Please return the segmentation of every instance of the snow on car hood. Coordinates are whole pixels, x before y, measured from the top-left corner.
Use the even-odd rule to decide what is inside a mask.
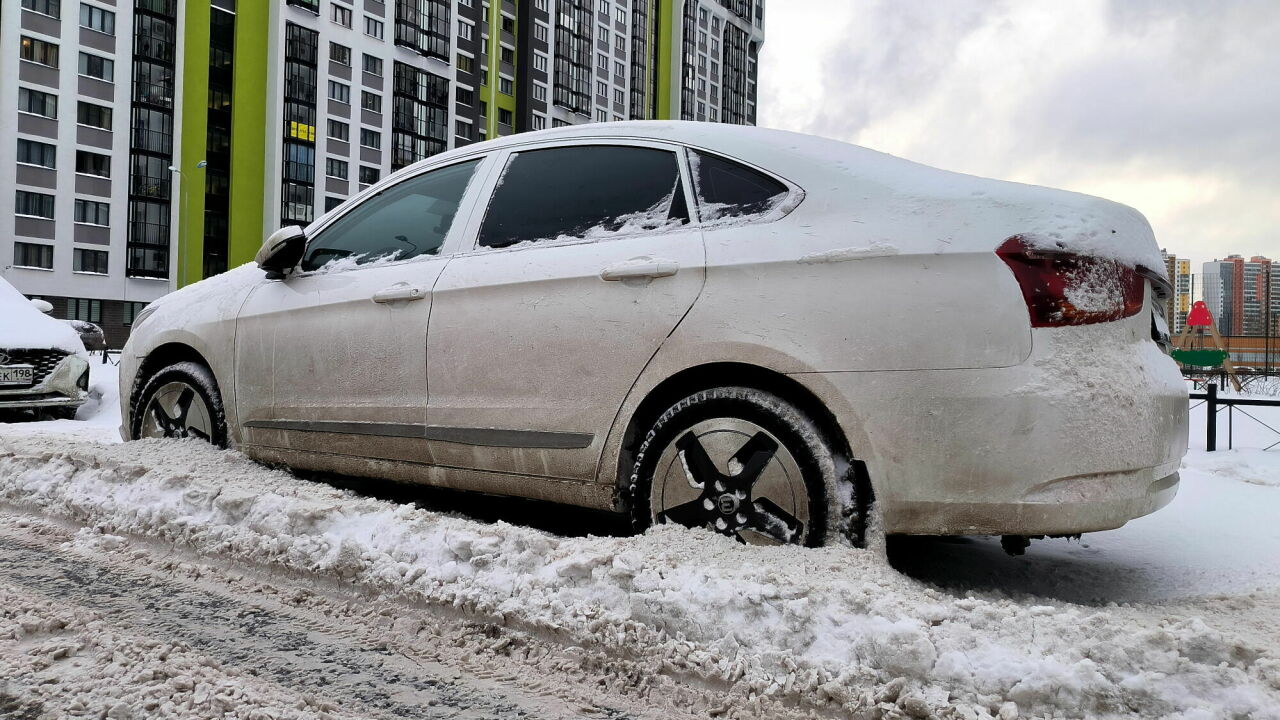
[[[0,343],[0,349],[14,348],[29,349],[57,349],[83,356],[86,352],[77,332],[68,324],[48,316],[41,312],[22,294],[6,281],[0,279]]]
[[[207,308],[211,305],[215,316],[226,316],[238,310],[238,301],[243,299],[243,294],[238,291],[262,280],[264,275],[255,262],[249,262],[225,272],[192,284],[170,293],[152,302],[148,307],[148,317],[152,313],[161,313],[175,317],[181,316],[189,309],[197,307]]]

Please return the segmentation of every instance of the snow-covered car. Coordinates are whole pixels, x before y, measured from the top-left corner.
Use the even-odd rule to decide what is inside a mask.
[[[72,319],[64,321],[77,332],[85,349],[91,352],[101,352],[107,349],[104,332],[100,326],[95,323]]]
[[[1187,393],[1175,364],[1166,354],[1163,263],[1148,222],[1134,209],[1084,195],[953,174],[842,143],[777,131],[714,124],[641,122],[600,124],[522,134],[450,151],[403,169],[303,228],[289,227],[271,235],[253,264],[171,294],[141,312],[121,362],[124,437],[193,436],[237,447],[255,459],[300,468],[515,495],[628,512],[638,528],[664,521],[711,528],[749,541],[817,544],[837,532],[858,537],[872,497],[886,533],[1064,535],[1117,527],[1172,500],[1187,442]]]
[[[7,282],[0,279],[0,352],[0,411],[32,411],[70,420],[87,398],[89,378],[88,356],[76,330],[64,322],[47,316],[34,304]]]

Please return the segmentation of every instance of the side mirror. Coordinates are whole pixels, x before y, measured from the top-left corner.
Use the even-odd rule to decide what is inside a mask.
[[[304,229],[298,226],[286,226],[270,235],[263,244],[256,256],[255,260],[261,269],[265,271],[267,279],[283,279],[297,264],[301,260],[307,241]]]
[[[34,307],[42,313],[47,314],[51,313],[54,308],[52,304],[42,299],[31,299],[30,301]]]

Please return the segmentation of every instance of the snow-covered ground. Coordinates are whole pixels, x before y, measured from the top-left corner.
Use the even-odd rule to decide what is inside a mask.
[[[0,513],[72,527],[68,549],[118,558],[152,556],[158,547],[199,556],[223,570],[361,589],[399,608],[394,632],[411,642],[439,623],[483,623],[505,632],[504,641],[541,648],[516,660],[533,666],[544,653],[560,658],[554,672],[648,700],[679,697],[692,715],[883,717],[1073,717],[1280,718],[1280,448],[1263,453],[1266,434],[1236,425],[1236,451],[1205,453],[1202,415],[1193,414],[1192,451],[1183,467],[1181,492],[1168,508],[1116,531],[1035,543],[1026,557],[1007,558],[990,539],[894,541],[886,550],[761,548],[743,546],[708,533],[665,527],[636,538],[561,537],[502,522],[492,524],[412,505],[398,505],[304,480],[190,440],[110,444],[117,404],[107,401],[80,421],[0,426]],[[23,621],[0,612],[0,660],[29,648],[4,633]],[[42,685],[23,684],[8,694],[34,693],[52,708],[61,696]],[[36,629],[51,611],[27,600],[20,605]],[[246,694],[279,705],[274,689],[247,684]],[[109,371],[94,377],[104,399],[111,394]],[[1280,411],[1257,416],[1280,428]],[[595,677],[601,667],[628,668]]]

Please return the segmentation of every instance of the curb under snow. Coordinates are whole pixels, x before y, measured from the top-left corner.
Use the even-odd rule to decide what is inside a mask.
[[[958,597],[901,576],[873,553],[841,547],[817,549],[747,547],[707,533],[661,528],[634,538],[562,538],[502,523],[490,525],[372,499],[301,480],[196,442],[153,441],[68,448],[66,439],[30,437],[0,441],[0,500],[120,532],[161,538],[210,555],[230,556],[309,573],[318,573],[553,636],[562,642],[605,650],[653,669],[733,682],[740,692],[873,717],[889,712],[957,717],[1007,716],[1013,712],[1071,717],[1223,717],[1280,718],[1280,661],[1200,621],[1122,608],[1090,608],[1061,603],[1034,605],[982,594]]]

